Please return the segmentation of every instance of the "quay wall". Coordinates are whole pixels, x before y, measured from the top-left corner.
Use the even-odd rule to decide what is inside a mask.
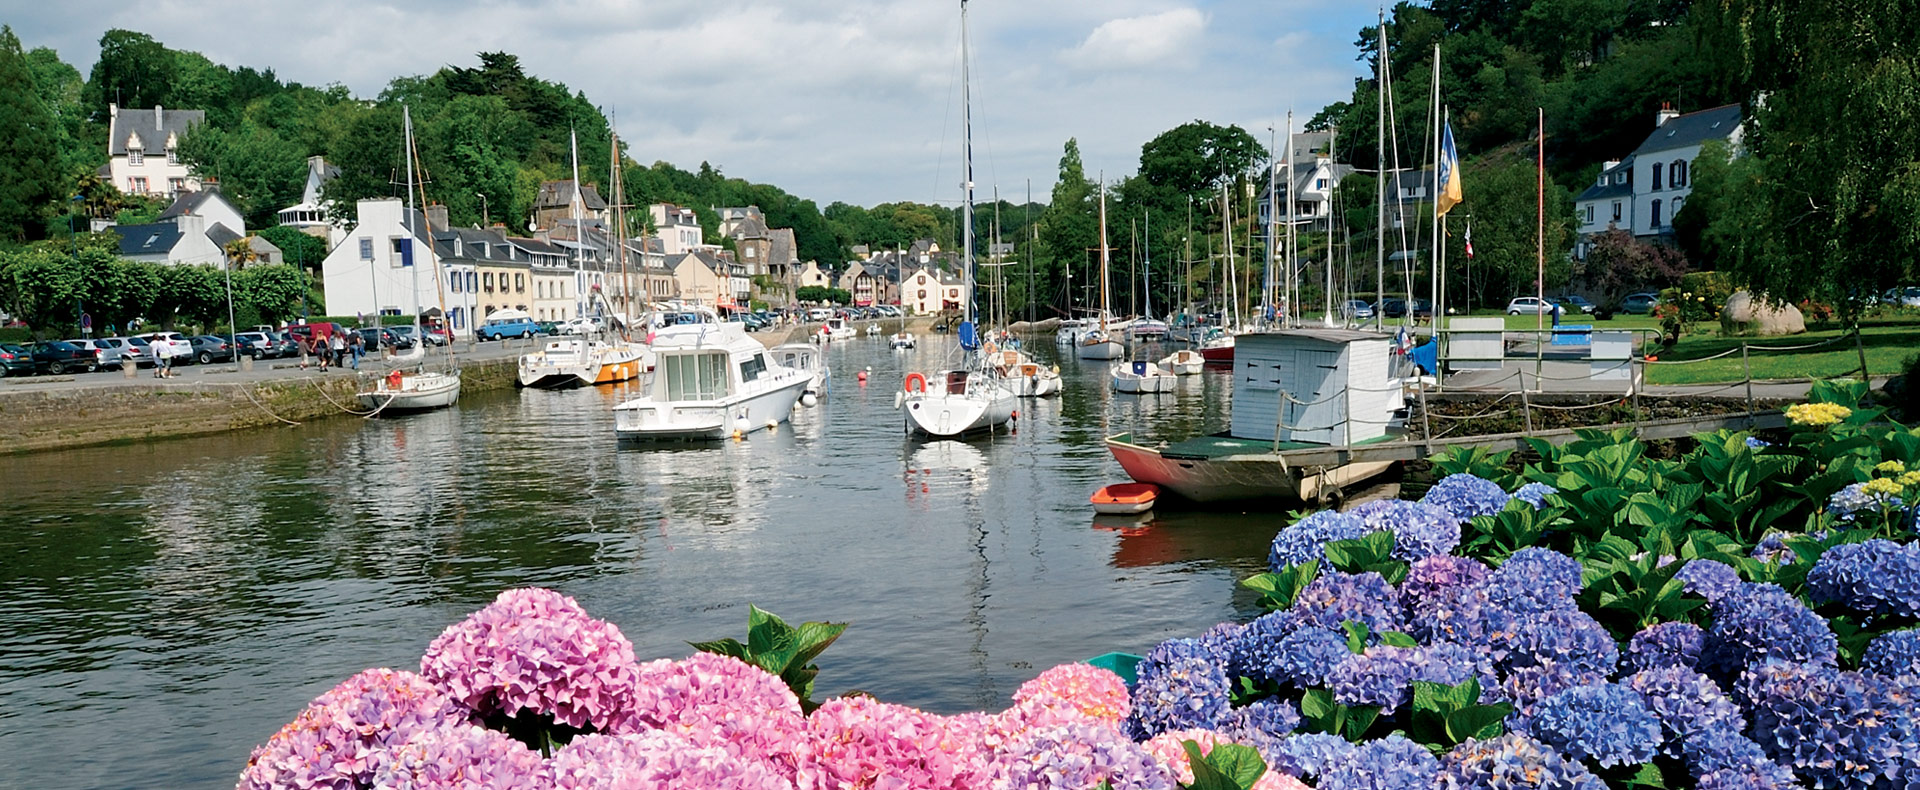
[[[211,377],[154,381],[143,371],[133,380],[50,389],[10,391],[0,386],[0,454],[8,455],[223,433],[340,417],[362,410],[354,398],[362,378],[347,372],[282,376],[254,381],[217,381]],[[462,361],[462,395],[514,387],[518,359],[511,358]]]

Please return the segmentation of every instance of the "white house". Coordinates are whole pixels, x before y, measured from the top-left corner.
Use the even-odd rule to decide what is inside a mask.
[[[132,195],[156,195],[170,198],[185,190],[199,190],[200,184],[179,156],[178,146],[191,127],[205,121],[205,110],[168,110],[156,105],[151,111],[124,109],[109,103],[108,163],[100,173],[123,192]]]
[[[928,267],[915,270],[903,278],[900,289],[900,304],[913,315],[928,315],[947,309],[960,309],[969,297],[966,286],[960,278],[944,271],[939,271]]]
[[[808,261],[800,270],[797,279],[798,287],[831,287],[834,281],[828,272],[822,270],[816,261]]]
[[[358,202],[359,224],[346,232],[346,239],[329,253],[322,266],[326,306],[333,315],[411,315],[417,307],[438,306],[439,297],[435,290],[435,269],[440,265],[422,211],[409,211],[399,198],[364,199]]]
[[[650,215],[657,235],[662,241],[664,254],[668,256],[681,255],[703,247],[703,234],[694,210],[670,204],[661,203],[650,205]]]
[[[1574,255],[1576,259],[1584,260],[1591,247],[1590,237],[1613,228],[1628,229],[1633,228],[1634,188],[1633,181],[1634,159],[1630,156],[1623,160],[1605,162],[1595,182],[1574,199],[1579,236]]]
[[[1728,105],[1684,115],[1665,107],[1658,112],[1655,131],[1633,153],[1629,183],[1633,188],[1631,228],[1637,237],[1670,234],[1672,217],[1679,212],[1691,190],[1691,164],[1706,141],[1719,140],[1726,142],[1730,149],[1738,149],[1743,133],[1741,106]]]
[[[1331,195],[1341,181],[1354,172],[1353,166],[1336,163],[1326,156],[1308,152],[1302,158],[1287,164],[1275,165],[1270,185],[1263,186],[1258,205],[1259,220],[1262,227],[1291,223],[1303,229],[1327,221],[1332,212]],[[1282,207],[1276,219],[1272,207],[1277,197]],[[1291,210],[1285,208],[1289,197],[1293,199]],[[1290,182],[1293,194],[1288,194]]]
[[[216,225],[221,225],[241,235],[245,235],[247,231],[244,219],[239,210],[224,198],[216,184],[208,183],[203,189],[184,191],[178,194],[172,204],[157,217],[157,221],[171,221],[183,215],[196,215],[206,219],[206,227],[211,228]]]
[[[205,217],[194,215],[181,215],[170,220],[142,225],[116,225],[109,228],[120,237],[119,256],[130,260],[177,264],[201,264],[224,265],[226,259],[224,251],[225,244],[242,237],[220,224],[208,225]]]
[[[308,174],[301,203],[276,212],[279,225],[292,227],[327,241],[329,247],[337,245],[344,236],[331,223],[330,213],[323,200],[323,189],[326,183],[339,175],[339,168],[326,163],[323,157],[313,156],[308,159]]]

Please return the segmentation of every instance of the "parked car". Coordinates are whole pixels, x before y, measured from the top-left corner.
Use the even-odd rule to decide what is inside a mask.
[[[123,355],[116,349],[102,339],[88,338],[68,339],[63,341],[83,348],[94,349],[99,369],[120,369],[123,365]]]
[[[1649,313],[1659,302],[1658,294],[1651,292],[1639,292],[1627,296],[1622,300],[1621,310],[1626,313],[1639,314]]]
[[[331,337],[337,334],[343,337],[351,330],[337,323],[329,322],[317,322],[313,323],[291,325],[287,330],[287,335],[296,343],[303,342],[313,338],[330,341]]]
[[[434,346],[443,346],[448,342],[445,334],[436,330],[422,328],[417,337],[413,325],[406,325],[386,328],[397,336],[405,343],[399,348],[410,348],[418,344],[420,338],[424,338],[427,343]]]
[[[94,372],[99,369],[99,350],[92,347],[81,347],[65,341],[46,341],[30,347],[30,354],[36,372],[43,372],[58,375],[74,371]]]
[[[1374,317],[1374,308],[1363,300],[1346,300],[1342,305],[1340,309],[1342,316],[1351,319],[1369,319]]]
[[[554,334],[567,335],[590,334],[601,332],[604,328],[602,321],[596,317],[580,317],[564,321],[555,327]]]
[[[151,367],[154,363],[149,344],[144,338],[134,337],[108,337],[99,339],[99,343],[104,343],[111,352],[103,351],[102,364],[104,365],[109,354],[122,360],[132,360],[136,367]]]
[[[240,352],[256,360],[275,358],[293,355],[297,351],[281,341],[273,334],[257,331],[249,331],[230,336],[223,336],[236,344]]]
[[[186,336],[176,332],[162,332],[145,333],[135,336],[151,344],[164,342],[171,345],[171,354],[177,364],[181,364],[193,355],[192,343]]]
[[[197,364],[211,364],[217,362],[230,362],[236,359],[236,348],[230,341],[216,336],[209,335],[191,336],[189,341],[193,350],[192,357]]]
[[[829,308],[817,307],[808,310],[807,315],[808,320],[813,321],[823,321],[834,316],[834,312]]]
[[[15,344],[0,344],[0,377],[11,376],[30,376],[36,372],[36,366],[29,348]]]
[[[1888,289],[1881,299],[1882,303],[1894,306],[1909,307],[1920,307],[1920,286],[1907,286]]]
[[[479,328],[477,334],[480,340],[501,340],[508,337],[530,338],[543,330],[531,319],[507,319],[503,320],[490,321]]]
[[[1597,305],[1578,295],[1570,294],[1551,300],[1561,305],[1568,312],[1577,311],[1584,314],[1591,314],[1595,312]]]
[[[1530,313],[1535,314],[1543,314],[1551,312],[1553,306],[1553,302],[1534,297],[1516,297],[1509,302],[1505,312],[1509,315],[1517,315]]]

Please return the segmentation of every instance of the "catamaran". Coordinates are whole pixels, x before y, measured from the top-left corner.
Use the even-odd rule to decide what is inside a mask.
[[[931,378],[917,372],[908,375],[896,404],[904,409],[908,432],[934,437],[954,437],[977,432],[990,432],[1010,422],[1016,406],[1015,395],[979,354],[983,346],[974,323],[974,234],[969,65],[967,54],[967,0],[961,0],[961,37],[963,142],[962,263],[965,285],[963,317],[957,332],[961,347],[962,366],[937,373]]]

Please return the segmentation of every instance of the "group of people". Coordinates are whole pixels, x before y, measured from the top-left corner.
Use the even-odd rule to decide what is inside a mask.
[[[331,367],[346,363],[356,372],[360,361],[366,352],[364,340],[358,332],[349,332],[343,337],[341,333],[330,333],[325,337],[312,333],[295,336],[300,346],[302,358],[301,369],[306,369],[311,361],[316,361],[320,370],[325,371]]]

